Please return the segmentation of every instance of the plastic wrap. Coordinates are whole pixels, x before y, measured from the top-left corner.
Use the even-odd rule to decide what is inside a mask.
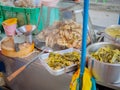
[[[55,23],[54,24],[52,27],[48,28],[47,27],[45,31],[44,29],[41,33],[38,34],[36,38],[41,41],[45,41],[46,42],[46,46],[48,46],[52,48],[54,48],[55,45],[62,46],[60,47],[74,48],[78,49],[81,48],[82,36],[82,29],[81,24],[78,23],[73,21],[74,20],[66,20],[64,21],[63,21]],[[88,38],[88,44],[90,41],[89,36]]]

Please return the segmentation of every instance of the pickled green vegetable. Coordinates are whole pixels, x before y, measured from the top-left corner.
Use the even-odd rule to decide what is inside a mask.
[[[116,49],[113,50],[112,48],[107,46],[108,47],[103,47],[97,50],[96,52],[90,54],[95,58],[95,59],[101,61],[101,62],[110,63],[114,63],[112,64],[117,63],[119,63],[120,65],[120,50]]]
[[[113,27],[106,30],[106,32],[107,34],[115,38],[116,36],[120,36],[120,27]]]
[[[66,68],[64,67],[69,66],[75,64],[79,64],[80,58],[80,53],[75,51],[67,53],[65,53],[63,54],[50,52],[52,53],[49,54],[48,60],[47,58],[47,63],[53,70],[57,70],[62,68]]]

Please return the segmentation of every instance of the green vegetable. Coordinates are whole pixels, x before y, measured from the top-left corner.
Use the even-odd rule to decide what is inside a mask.
[[[72,52],[63,54],[55,53],[51,52],[49,55],[48,60],[47,58],[47,63],[52,69],[57,70],[65,67],[68,66],[75,64],[78,64],[80,59],[80,53],[75,51]]]
[[[120,63],[120,50],[116,49],[114,51],[111,47],[105,46],[107,47],[103,47],[97,50],[96,52],[90,54],[95,58],[95,59],[101,61],[101,62],[112,63]]]

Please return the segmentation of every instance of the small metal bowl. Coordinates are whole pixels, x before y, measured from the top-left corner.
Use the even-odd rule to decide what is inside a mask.
[[[120,25],[112,25],[110,26],[105,29],[104,36],[104,41],[118,43],[120,43],[120,32],[118,33],[114,36],[115,35],[111,35],[107,32],[111,29],[117,29],[119,32],[120,30]],[[116,31],[114,30],[111,32]]]
[[[113,48],[114,49],[119,49],[120,51],[120,45],[118,44],[116,44],[108,42],[101,42],[93,44],[92,44],[87,47],[87,52],[89,57],[88,60],[88,67],[90,71],[91,71],[93,75],[96,79],[98,81],[110,83],[120,83],[120,64],[113,64],[101,62],[97,60],[91,56],[91,53],[96,51],[100,48],[104,46],[109,46]]]

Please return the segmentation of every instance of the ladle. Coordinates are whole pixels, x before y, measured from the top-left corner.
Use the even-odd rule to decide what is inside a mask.
[[[7,80],[10,82],[12,80],[23,71],[30,65],[32,65],[30,64],[37,60],[39,56],[43,54],[45,52],[52,52],[53,50],[51,48],[47,47],[43,47],[43,51],[39,54],[37,54],[39,55],[35,57],[27,63],[14,72],[9,76],[8,75]]]

